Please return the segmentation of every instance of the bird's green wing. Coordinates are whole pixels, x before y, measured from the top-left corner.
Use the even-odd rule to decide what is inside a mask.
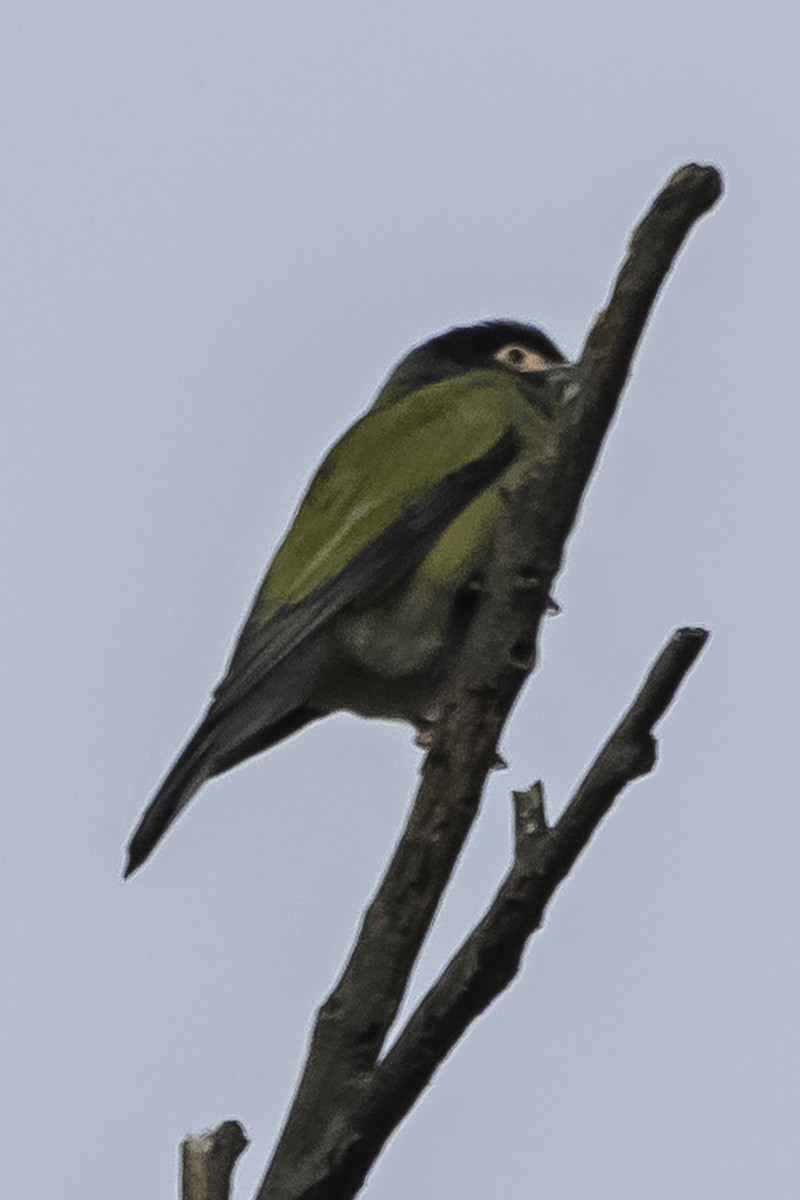
[[[210,715],[220,716],[258,684],[308,636],[348,604],[376,597],[414,570],[454,518],[511,464],[519,444],[507,402],[520,400],[515,388],[511,397],[500,384],[497,396],[487,389],[487,380],[473,375],[430,385],[391,409],[368,413],[332,448],[312,482],[260,588],[241,633],[227,673],[215,693]]]

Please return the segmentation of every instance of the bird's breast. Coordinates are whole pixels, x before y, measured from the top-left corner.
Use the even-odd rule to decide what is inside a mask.
[[[421,716],[435,708],[463,643],[475,600],[470,588],[486,559],[499,509],[499,495],[484,493],[453,522],[412,575],[381,597],[363,606],[352,605],[336,616],[330,632],[336,644],[335,665],[313,699],[327,710],[344,709],[366,716],[400,717],[418,723]]]

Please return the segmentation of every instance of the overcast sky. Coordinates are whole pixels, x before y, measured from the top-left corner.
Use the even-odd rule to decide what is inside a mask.
[[[476,1024],[387,1149],[367,1184],[370,1200],[421,1198],[590,1200],[794,1198],[798,1180],[798,600],[797,207],[798,21],[793,3],[677,0],[671,4],[327,0],[295,5],[213,0],[28,0],[2,8],[0,39],[4,755],[0,886],[3,1193],[38,1200],[154,1200],[175,1195],[176,1147],[183,1134],[238,1116],[253,1141],[238,1170],[236,1200],[251,1196],[293,1088],[313,1011],[331,985],[402,823],[420,760],[406,727],[336,716],[206,788],[147,866],[124,886],[119,875],[130,828],[203,707],[266,562],[323,450],[364,408],[391,363],[412,343],[451,323],[500,314],[538,321],[572,355],[606,293],[632,224],[674,167],[689,158],[721,164],[727,197],[694,231],[662,296],[556,588],[564,613],[545,627],[542,664],[506,734],[510,770],[497,776],[413,986],[416,997],[489,899],[509,857],[509,790],[542,775],[555,812],[675,625],[706,623],[714,637],[665,722],[657,773],[629,790],[557,896],[514,987]]]

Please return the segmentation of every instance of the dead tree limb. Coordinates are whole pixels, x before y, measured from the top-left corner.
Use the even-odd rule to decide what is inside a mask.
[[[659,655],[632,704],[596,758],[556,825],[550,829],[545,814],[543,783],[538,781],[525,791],[514,792],[515,840],[513,864],[485,915],[464,942],[412,1015],[375,1071],[375,1089],[371,1125],[388,1136],[411,1107],[435,1071],[474,1019],[507,987],[517,973],[527,940],[540,926],[547,903],[626,784],[651,771],[657,758],[652,728],[666,710],[709,636],[703,629],[685,628],[676,631]]]
[[[689,164],[673,174],[635,230],[606,308],[596,317],[577,363],[544,374],[541,402],[551,418],[523,490],[506,499],[506,518],[464,654],[457,668],[404,833],[364,918],[351,955],[332,993],[319,1010],[301,1081],[256,1200],[345,1200],[356,1195],[384,1143],[470,1022],[514,977],[526,942],[540,923],[545,906],[623,787],[655,764],[653,726],[663,714],[708,637],[704,630],[679,629],[665,646],[636,697],[555,826],[547,827],[541,784],[516,795],[516,847],[514,863],[488,910],[386,1052],[385,1045],[420,949],[473,822],[506,718],[537,657],[538,632],[571,530],[657,294],[693,224],[717,202],[723,186],[716,168]]]
[[[249,1143],[240,1122],[233,1120],[222,1122],[216,1129],[185,1138],[181,1145],[181,1200],[229,1200],[232,1177],[236,1162]]]

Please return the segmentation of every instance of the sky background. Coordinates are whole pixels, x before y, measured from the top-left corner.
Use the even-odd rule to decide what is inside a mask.
[[[798,1035],[797,562],[798,92],[793,3],[463,3],[140,1],[12,0],[0,14],[0,260],[2,437],[4,798],[0,811],[0,1062],[4,1192],[10,1196],[136,1200],[175,1196],[177,1144],[183,1135],[237,1116],[253,1139],[237,1173],[236,1200],[251,1196],[291,1096],[313,1011],[331,986],[406,814],[420,761],[406,727],[336,716],[206,788],[144,870],[122,885],[123,849],[136,818],[204,706],[267,560],[323,450],[364,409],[389,366],[409,345],[450,324],[501,314],[538,321],[573,355],[612,280],[631,226],[674,167],[690,159],[721,164],[728,194],[690,238],[658,306],[556,587],[563,615],[546,623],[541,667],[511,721],[503,749],[511,769],[494,777],[479,821],[413,983],[417,997],[486,904],[509,859],[510,791],[541,775],[556,813],[674,626],[702,622],[714,637],[665,721],[656,774],[629,789],[559,893],[513,987],[472,1029],[385,1151],[366,1188],[371,1200],[437,1197],[574,1200],[797,1196]]]

